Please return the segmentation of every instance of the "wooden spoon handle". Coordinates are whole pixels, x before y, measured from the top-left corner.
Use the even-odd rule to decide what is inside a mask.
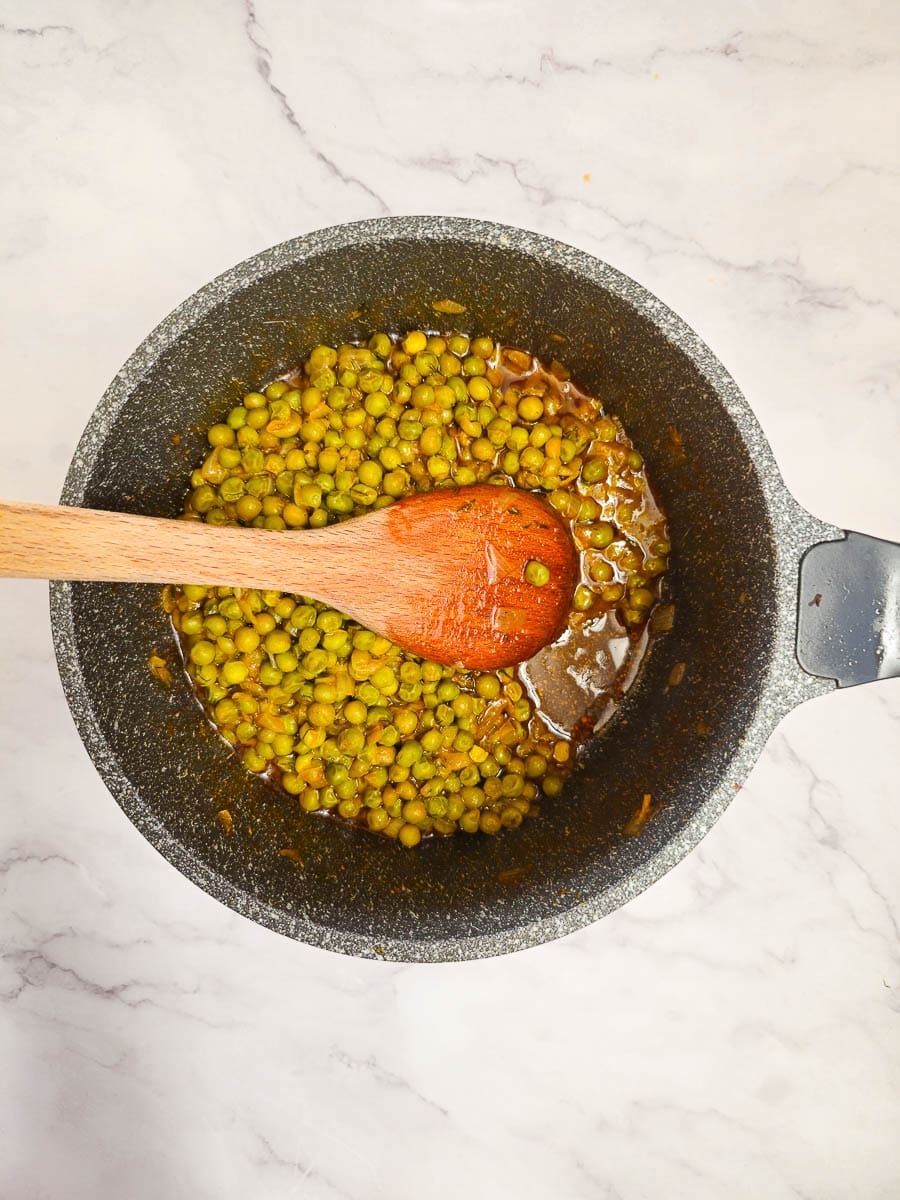
[[[179,521],[103,511],[0,500],[0,576],[53,579],[151,583],[180,582],[223,586],[272,587],[272,532],[212,527],[198,521]]]
[[[163,519],[101,511],[0,501],[0,576],[119,582],[195,584],[297,593],[322,601],[420,656],[484,669],[524,660],[561,633],[576,580],[577,558],[569,531],[543,499],[523,491],[482,484],[460,489],[436,489],[325,528],[279,531],[213,526],[199,521]],[[531,560],[546,567],[547,580],[540,586],[529,581],[526,566]]]

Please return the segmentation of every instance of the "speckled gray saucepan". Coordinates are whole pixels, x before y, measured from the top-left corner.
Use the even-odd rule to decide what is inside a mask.
[[[462,219],[400,218],[345,225],[287,242],[234,268],[197,293],[160,324],[122,369],[99,404],[78,447],[61,499],[68,504],[169,516],[179,512],[189,472],[201,456],[204,429],[245,391],[281,374],[316,343],[352,340],[374,329],[447,326],[430,304],[448,296],[467,307],[459,324],[564,360],[576,379],[621,417],[648,461],[670,519],[675,550],[669,584],[678,611],[674,631],[660,640],[617,720],[589,748],[561,798],[544,804],[540,818],[505,836],[438,839],[414,852],[327,820],[307,818],[289,836],[283,823],[291,803],[250,777],[210,730],[179,674],[168,688],[149,675],[147,661],[153,650],[172,656],[172,636],[154,587],[56,583],[51,587],[52,615],[60,672],[81,736],[111,792],[137,827],[179,870],[236,911],[288,936],[346,954],[414,961],[463,960],[517,950],[568,933],[608,913],[647,887],[694,847],[733,798],[777,721],[797,703],[842,684],[898,673],[899,548],[825,525],[801,509],[785,489],[762,432],[732,379],[696,335],[652,295],[602,262],[572,248],[516,229]],[[626,837],[622,829],[646,792],[659,808],[639,837]],[[228,836],[214,817],[223,806],[235,812],[239,829]],[[685,663],[681,685],[667,686],[672,668]]]

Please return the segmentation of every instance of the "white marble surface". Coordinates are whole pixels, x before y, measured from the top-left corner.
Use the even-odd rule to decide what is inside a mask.
[[[0,589],[0,895],[0,1063],[0,1195],[6,1200],[177,1200],[500,1197],[877,1200],[900,1197],[900,682],[828,696],[786,719],[735,804],[695,854],[625,911],[567,940],[513,958],[440,968],[360,963],[292,944],[230,913],[177,875],[133,830],[101,785],[74,732],[53,666],[45,585],[5,582]],[[118,365],[167,310],[214,274],[260,248],[322,224],[385,213],[445,212],[498,218],[574,242],[638,278],[691,322],[731,368],[765,426],[788,481],[803,504],[832,522],[900,539],[900,49],[900,10],[894,0],[713,4],[438,0],[386,3],[193,0],[180,4],[1,0],[0,7],[0,339],[5,427],[0,494],[53,501],[80,429]]]

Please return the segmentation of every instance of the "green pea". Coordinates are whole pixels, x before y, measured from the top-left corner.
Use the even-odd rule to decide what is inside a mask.
[[[248,669],[244,663],[234,660],[225,663],[222,668],[221,673],[224,682],[231,686],[240,684],[244,682],[249,674]]]
[[[438,372],[439,366],[439,356],[430,351],[425,351],[416,355],[414,359],[414,364],[417,371],[421,377],[426,378]]]
[[[242,452],[241,461],[245,471],[251,474],[258,474],[263,471],[265,462],[265,455],[256,447],[246,447]]]
[[[223,501],[233,503],[237,501],[244,493],[244,483],[241,479],[234,477],[229,477],[223,481],[219,488],[219,494]]]
[[[460,486],[465,486],[473,484],[478,480],[475,471],[467,467],[457,467],[452,472],[454,482]]]
[[[609,545],[615,539],[615,530],[612,525],[606,522],[603,522],[593,526],[586,531],[588,540],[590,545],[595,548],[602,549]]]
[[[422,453],[427,456],[438,454],[441,449],[443,435],[440,426],[431,426],[423,431],[419,439],[419,447]]]
[[[383,490],[386,495],[394,498],[398,498],[403,495],[408,485],[408,476],[404,471],[392,469],[384,476],[382,483]]]
[[[498,417],[495,417],[487,423],[486,431],[488,439],[495,448],[499,448],[505,445],[506,440],[512,428],[510,422]]]
[[[413,388],[411,394],[411,399],[413,406],[417,409],[425,409],[430,407],[434,402],[434,389],[430,384],[424,383],[418,383]]]
[[[395,711],[393,720],[396,727],[401,736],[408,736],[415,732],[418,722],[418,718],[415,712],[405,708],[400,708]]]
[[[303,506],[307,508],[318,508],[322,502],[322,491],[316,484],[308,483],[301,483],[298,487],[295,482],[294,494],[295,504]]]
[[[499,832],[501,825],[500,817],[491,811],[480,812],[479,825],[480,831],[489,835],[494,835]]]
[[[579,584],[576,588],[573,597],[572,604],[574,609],[578,612],[586,612],[592,607],[594,595],[591,589],[587,586],[583,584]]]
[[[298,693],[305,687],[305,681],[301,671],[295,670],[284,675],[279,685],[284,693],[289,697]]]
[[[644,587],[636,587],[629,592],[629,599],[632,606],[637,609],[646,609],[651,607],[655,601],[655,596],[650,590]]]
[[[531,423],[539,421],[544,413],[544,403],[538,396],[524,396],[519,401],[517,407],[517,411],[520,418],[524,421]]]
[[[216,721],[221,725],[232,725],[237,721],[238,715],[238,709],[236,704],[231,698],[222,698],[215,706],[214,713]]]
[[[386,333],[375,333],[370,338],[367,344],[368,348],[380,358],[385,360],[391,352],[392,344],[390,339]]]
[[[249,749],[243,753],[242,760],[247,770],[253,773],[258,773],[266,770],[266,759],[255,750]]]
[[[383,391],[376,391],[367,396],[364,405],[365,411],[370,415],[377,418],[383,417],[388,411],[390,407],[390,401]],[[379,385],[384,377],[378,375]],[[359,385],[362,386],[362,377]]]
[[[215,646],[210,642],[205,640],[201,640],[194,643],[190,650],[189,655],[191,661],[198,666],[204,666],[210,664],[214,661],[216,652]]]
[[[315,608],[308,604],[297,604],[291,611],[288,622],[291,628],[298,630],[314,625],[317,614]]]
[[[351,651],[351,645],[349,635],[346,630],[342,630],[327,631],[322,638],[322,645],[325,650],[329,652],[333,652],[339,657],[347,657]]]
[[[282,629],[274,629],[265,636],[264,643],[266,649],[268,653],[274,655],[289,650],[291,645],[291,639],[289,633]]]
[[[599,482],[607,477],[607,466],[605,460],[597,458],[587,460],[582,468],[581,477],[585,483],[592,484]]]
[[[595,437],[600,441],[606,443],[613,441],[617,435],[617,428],[613,420],[607,417],[603,417],[597,424],[595,428]]]
[[[249,494],[260,500],[265,497],[271,494],[274,488],[274,481],[270,475],[256,475],[247,480],[245,484],[246,489]]]
[[[304,655],[302,662],[303,669],[310,678],[312,678],[323,672],[328,667],[328,656],[326,652],[322,650],[314,649]]]
[[[350,494],[343,492],[331,492],[325,498],[325,503],[326,509],[334,513],[342,515],[352,513],[354,501]]]
[[[381,466],[378,462],[368,460],[360,464],[358,471],[358,476],[360,483],[372,488],[378,488],[381,484],[383,477],[383,470]]]
[[[390,666],[387,665],[377,669],[372,675],[371,680],[372,686],[383,692],[395,691],[398,685],[397,678]]]
[[[191,507],[197,512],[203,514],[208,513],[217,503],[217,496],[215,490],[207,484],[203,484],[192,491],[190,498]]]
[[[311,725],[318,727],[324,727],[333,723],[336,715],[334,707],[332,704],[320,702],[316,701],[309,705],[307,712],[307,718]]]
[[[410,767],[415,763],[421,760],[423,753],[423,746],[418,742],[413,740],[403,744],[397,754],[395,760],[397,764],[402,767]]]
[[[312,374],[326,367],[332,367],[337,363],[338,357],[338,353],[333,347],[322,344],[315,347],[311,352],[307,361],[307,371]]]
[[[394,447],[386,446],[379,451],[378,456],[380,464],[385,471],[392,472],[401,466],[403,460],[398,450]]]
[[[546,757],[540,754],[535,753],[528,756],[525,760],[525,774],[528,779],[535,779],[540,778],[547,772],[548,761]]]
[[[259,430],[263,429],[268,423],[271,418],[268,408],[260,408],[249,411],[246,420],[246,426],[252,429]]]
[[[357,483],[350,490],[350,497],[354,504],[366,507],[372,506],[378,497],[378,493],[375,488],[369,487],[361,483]]]
[[[442,744],[442,736],[438,729],[433,728],[428,730],[421,736],[420,741],[422,749],[428,753],[432,754],[439,750]]]
[[[188,636],[194,636],[200,634],[203,628],[203,622],[202,615],[198,612],[189,612],[181,615],[179,626],[182,633]]]
[[[421,830],[415,825],[407,823],[401,825],[396,835],[399,842],[406,848],[411,848],[417,845],[421,839]],[[391,827],[387,826],[385,832]]]
[[[537,587],[543,587],[549,582],[550,576],[549,568],[543,563],[537,560],[529,560],[526,564],[524,571],[524,576],[527,582]]]
[[[476,678],[475,685],[475,689],[478,696],[484,699],[493,699],[499,696],[501,688],[500,682],[496,675],[490,674],[481,674]]]
[[[479,372],[472,373],[467,386],[468,393],[476,403],[480,403],[490,400],[492,393],[492,388],[490,382]]]
[[[534,472],[540,471],[545,461],[544,455],[540,450],[533,446],[528,446],[520,453],[520,464],[523,470]]]
[[[350,756],[355,757],[360,754],[366,745],[365,734],[363,730],[356,725],[343,729],[338,736],[338,742],[341,752]]]
[[[612,580],[614,574],[612,566],[605,560],[601,558],[595,558],[590,564],[589,571],[591,578],[595,581],[601,583],[607,583]]]
[[[215,612],[205,619],[206,632],[212,637],[221,637],[228,628],[228,621],[219,613]]]
[[[425,426],[421,421],[415,420],[408,418],[402,418],[398,424],[397,429],[397,434],[400,441],[409,442],[415,442],[420,436]],[[405,454],[398,444],[397,448],[400,453],[402,458]]]
[[[341,614],[333,610],[327,609],[318,614],[316,620],[316,624],[319,629],[325,632],[332,632],[338,630],[343,623],[343,618]]]
[[[209,443],[212,447],[229,446],[233,445],[235,438],[235,431],[230,425],[222,423],[211,426],[207,435]]]

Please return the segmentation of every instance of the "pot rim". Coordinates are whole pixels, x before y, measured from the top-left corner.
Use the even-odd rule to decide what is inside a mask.
[[[648,320],[685,355],[712,388],[739,429],[758,474],[775,539],[774,636],[765,682],[750,722],[718,785],[675,837],[624,879],[562,912],[532,919],[498,932],[479,936],[422,940],[369,936],[330,928],[269,906],[201,861],[169,832],[129,781],[101,730],[78,662],[70,582],[50,584],[51,622],[58,667],[66,698],[84,745],[113,797],[146,839],[183,875],[240,914],[275,931],[317,947],[364,958],[411,962],[461,961],[504,954],[551,941],[592,923],[629,901],[660,878],[698,844],[734,798],[779,720],[799,702],[832,690],[836,683],[805,674],[795,655],[798,567],[803,554],[815,543],[842,537],[842,532],[807,513],[786,488],[765,435],[737,384],[705,343],[681,318],[636,281],[586,252],[540,234],[484,220],[444,216],[403,216],[371,219],[328,227],[281,243],[251,257],[219,275],[175,308],[145,339],[116,374],[87,423],[66,476],[60,503],[77,506],[83,502],[95,455],[139,381],[189,328],[230,296],[275,271],[332,250],[406,240],[475,242],[498,249],[508,248],[554,264],[614,294]]]

